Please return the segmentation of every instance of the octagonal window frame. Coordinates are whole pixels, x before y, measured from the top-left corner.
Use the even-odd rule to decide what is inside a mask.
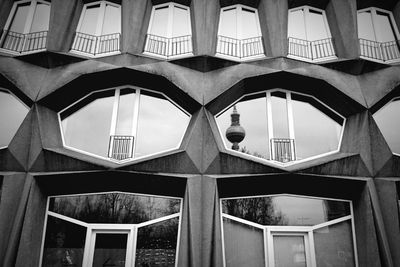
[[[291,90],[280,88],[275,88],[273,89],[268,89],[242,95],[227,107],[223,109],[214,116],[217,128],[224,145],[224,149],[235,155],[258,161],[258,162],[269,163],[279,167],[288,167],[313,160],[325,157],[340,152],[340,150],[344,134],[347,118],[320,100],[315,96]],[[315,155],[301,159],[291,160],[287,162],[283,162],[271,159],[271,152],[270,144],[268,144],[268,150],[270,158],[266,159],[243,152],[237,151],[230,148],[225,138],[221,128],[217,121],[217,117],[218,117],[240,102],[243,98],[255,95],[259,95],[263,94],[263,98],[265,98],[265,107],[269,110],[267,114],[271,114],[271,100],[268,100],[268,95],[271,99],[271,93],[276,92],[284,93],[290,96],[289,102],[291,102],[291,93],[312,99],[343,120],[339,136],[337,148],[334,150]],[[293,111],[291,105],[286,104],[286,108],[288,116],[288,124],[292,124],[289,128],[294,128]],[[270,133],[270,129],[269,125],[273,123],[271,115],[267,115],[269,116],[266,123],[267,127],[267,134],[266,138],[270,141],[268,137]],[[320,112],[324,115],[329,117],[326,113],[315,107]],[[253,99],[259,99],[258,97]],[[238,112],[240,115],[240,110]],[[288,131],[293,131],[294,129]]]
[[[192,114],[180,106],[173,100],[164,93],[158,91],[131,85],[122,85],[124,86],[119,86],[93,91],[64,108],[57,113],[58,122],[63,146],[63,148],[85,155],[96,158],[119,164],[123,164],[164,155],[166,153],[177,151],[181,146],[192,117]],[[135,95],[134,114],[132,129],[135,128],[134,130],[133,140],[132,157],[127,158],[120,160],[103,156],[67,145],[65,140],[65,136],[62,125],[61,114],[76,105],[88,98],[94,94],[110,91],[114,91],[113,102],[118,102],[118,98],[116,96],[116,91],[123,90],[126,89],[131,90],[140,94]],[[180,138],[178,143],[175,147],[167,149],[141,156],[135,157],[135,153],[137,136],[138,131],[140,102],[141,91],[145,91],[154,94],[160,95],[172,105],[188,116],[187,125],[185,130]],[[115,116],[114,120],[117,120],[117,115],[112,114],[119,112],[115,110],[115,104],[113,104],[113,110],[111,115]],[[116,121],[110,123],[114,125],[114,130],[117,128]],[[79,110],[88,105],[84,105]],[[111,139],[111,129],[109,132]],[[108,147],[111,146],[109,142]]]

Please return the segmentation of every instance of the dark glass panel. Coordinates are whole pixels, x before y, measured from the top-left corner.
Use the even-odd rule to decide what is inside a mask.
[[[351,222],[352,221],[348,220],[343,222],[319,229],[314,231],[314,238],[316,259],[318,267],[328,267],[332,266],[339,267],[355,267],[354,256],[353,241],[352,237]]]
[[[223,212],[227,214],[263,225],[279,225],[302,226],[310,226],[315,225],[342,217],[350,215],[350,202],[328,200],[290,196],[276,196],[274,197],[262,197],[235,199],[223,200],[222,205]]]
[[[48,215],[43,256],[42,267],[54,267],[71,266],[78,267],[82,266],[82,262],[85,242],[86,234],[86,227],[80,226]]]
[[[176,218],[138,228],[135,261],[135,266],[156,267],[154,266],[170,267],[174,267],[175,263],[177,243],[178,228],[179,218]]]
[[[259,267],[263,267],[265,263],[264,247],[263,230],[225,218],[223,218],[224,239],[226,266],[229,267],[241,267],[246,266]]]
[[[119,193],[109,193],[107,194],[86,195],[80,196],[54,197],[50,198],[50,203],[49,210],[63,215],[89,223],[124,223],[135,224],[151,220],[176,213],[180,212],[180,200],[175,199],[149,196],[142,196]]]
[[[380,110],[373,115],[376,122],[378,126],[390,148],[394,153],[400,154],[400,140],[399,136],[400,130],[400,120],[397,118],[400,113],[400,97],[385,106]]]
[[[127,234],[96,233],[96,239],[94,251],[93,262],[93,267],[125,267],[126,254],[127,242]]]

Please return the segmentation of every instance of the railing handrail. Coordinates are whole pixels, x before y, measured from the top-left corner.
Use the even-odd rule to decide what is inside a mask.
[[[230,56],[241,59],[261,55],[264,53],[263,44],[263,36],[258,36],[242,39],[238,39],[221,35],[217,35],[217,53]],[[222,48],[218,45],[225,46]],[[232,46],[228,45],[231,44]]]
[[[182,38],[190,37],[193,35],[188,34],[190,35],[185,35],[173,37],[169,37],[161,36],[153,34],[149,34],[149,33],[145,35],[155,37],[168,40]]]
[[[0,39],[1,41],[0,47],[3,49],[21,53],[25,52],[29,52],[46,49],[47,45],[47,37],[48,31],[39,31],[26,33],[22,33],[11,31],[7,29],[3,29],[2,34]],[[15,38],[10,40],[7,37]]]
[[[294,161],[296,160],[295,141],[295,139],[287,138],[270,138],[271,159],[285,163],[285,162]]]
[[[124,160],[129,158],[133,158],[134,138],[134,136],[126,135],[110,135],[108,150],[108,157],[111,158],[118,160]],[[116,142],[121,142],[120,144],[116,144]]]
[[[295,56],[309,59],[313,60],[327,58],[331,57],[336,56],[334,45],[334,38],[330,37],[325,38],[311,41],[303,39],[292,37],[288,37],[288,54]]]
[[[391,60],[400,59],[400,40],[397,39],[392,41],[382,42],[378,42],[378,41],[361,38],[359,38],[360,51],[360,55],[368,58],[380,60],[384,62]]]
[[[192,35],[185,35],[173,37],[168,37],[160,36],[152,34],[146,34],[146,41],[144,51],[154,54],[160,55],[168,59],[169,58],[175,56],[191,53],[192,51]]]
[[[74,35],[73,42],[71,49],[72,50],[94,55],[94,56],[100,54],[115,52],[120,50],[121,44],[121,33],[119,32],[109,34],[99,35],[94,35],[80,32],[76,31]],[[104,50],[100,49],[100,45],[106,42],[114,42],[118,42],[114,45],[112,45],[113,48]],[[81,39],[86,39],[86,42],[82,42]],[[82,46],[84,47],[82,50]]]

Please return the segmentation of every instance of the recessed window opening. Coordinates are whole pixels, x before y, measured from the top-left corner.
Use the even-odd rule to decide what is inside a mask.
[[[361,57],[371,60],[389,63],[398,61],[400,59],[399,40],[399,33],[394,20],[392,13],[383,9],[373,8],[358,10],[358,31]]]
[[[224,267],[246,266],[290,267],[343,266],[349,267],[358,266],[352,206],[351,201],[282,194],[283,195],[257,196],[221,199]]]
[[[291,92],[283,90],[273,90],[269,91],[246,95],[233,105],[216,116],[216,120],[226,146],[233,150],[263,159],[279,163],[289,163],[317,157],[337,151],[339,146],[345,119],[337,113],[311,96]]]
[[[176,266],[179,244],[180,221],[182,206],[182,199],[169,197],[136,194],[120,192],[108,192],[104,193],[58,196],[49,197],[42,247],[41,262],[41,267],[60,266],[122,266],[126,267],[141,266]]]
[[[330,33],[328,22],[325,13],[325,11],[307,6],[302,7],[289,10],[288,27],[288,55],[291,57],[302,60],[317,61],[324,61],[334,59],[336,58],[333,42],[333,39]]]
[[[262,38],[257,10],[252,8],[241,5],[235,5],[221,9],[218,33],[216,55],[222,57],[235,60],[246,60],[258,58],[264,56]]]
[[[94,92],[59,113],[64,145],[77,151],[110,159],[120,163],[132,159],[151,155],[161,152],[176,149],[179,145],[191,117],[169,99],[162,94],[136,88],[122,87],[123,88],[112,89]]]
[[[119,5],[105,1],[101,1],[84,5],[72,46],[71,51],[79,53],[88,54],[92,56],[102,56],[119,53],[120,49],[121,21],[121,8]]]
[[[170,3],[158,5],[153,7],[148,33],[147,32],[144,54],[161,57],[168,59],[192,55],[193,48],[192,47],[191,27],[190,14],[190,8],[179,4],[170,2]]]
[[[30,1],[18,1],[14,3],[9,17],[7,21],[0,40],[0,48],[12,53],[28,53],[44,51],[46,49],[48,29],[49,29],[50,9],[50,3],[46,1],[36,0]]]

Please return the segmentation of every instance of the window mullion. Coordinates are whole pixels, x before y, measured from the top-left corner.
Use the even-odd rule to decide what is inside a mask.
[[[140,105],[141,90],[137,88],[136,93],[136,94],[134,106],[133,117],[132,130],[131,134],[134,138],[133,143],[133,149],[132,153],[133,157],[135,157],[135,153],[137,140],[138,122],[139,109]],[[132,150],[132,147],[131,148]]]
[[[294,123],[293,114],[293,109],[292,104],[291,93],[287,92],[286,94],[287,112],[288,117],[287,117],[289,129],[289,135],[290,139],[295,139]]]
[[[29,9],[25,23],[24,28],[24,34],[30,33],[31,28],[34,14],[36,7],[37,4],[35,0],[31,1]]]
[[[97,21],[96,30],[95,35],[97,36],[101,36],[102,32],[104,17],[106,8],[106,4],[103,0],[100,5],[99,14],[98,12]]]
[[[316,260],[315,246],[314,239],[313,231],[312,230],[308,232],[309,243],[310,255],[311,266],[313,267],[317,267]]]
[[[242,6],[240,6],[235,9],[236,15],[236,39],[238,40],[237,47],[237,52],[240,59],[242,56],[242,50],[241,45],[243,36],[242,31]]]
[[[376,19],[376,15],[377,17],[376,11],[375,9],[371,9],[371,13],[370,13],[371,15],[372,25],[374,36],[376,42],[381,42],[380,38],[378,38],[378,36],[376,26],[377,24]]]
[[[168,13],[167,30],[167,38],[168,36],[167,45],[167,56],[168,56],[172,55],[172,51],[171,38],[173,38],[172,34],[173,32],[173,19],[174,11],[173,13],[174,7],[172,3],[171,2],[168,6]]]
[[[263,229],[263,233],[264,241],[263,239],[264,247],[264,262],[265,260],[264,266],[267,267],[269,266],[268,261],[268,235],[267,228],[265,228]]]
[[[273,134],[273,126],[272,111],[271,94],[270,92],[266,92],[266,106],[267,114],[268,140],[270,148],[269,151],[270,155],[270,159],[272,160],[275,153],[274,148],[274,146],[271,141],[274,137]]]
[[[91,250],[92,233],[92,229],[91,227],[87,227],[86,234],[85,242],[84,247],[84,251],[82,263],[82,266],[89,266]]]
[[[115,135],[116,131],[118,114],[119,104],[120,93],[120,89],[116,89],[115,91],[113,109],[111,122],[110,131],[110,136],[111,136]]]

